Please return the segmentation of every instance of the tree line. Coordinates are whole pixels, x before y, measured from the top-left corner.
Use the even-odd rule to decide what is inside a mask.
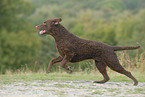
[[[80,37],[93,40],[104,42],[111,45],[127,46],[128,45],[141,45],[142,49],[139,50],[139,54],[144,53],[145,43],[145,1],[143,0],[101,0],[69,0],[68,1],[64,0],[6,0],[1,0],[0,3],[0,62],[0,73],[4,73],[8,70],[15,71],[19,69],[28,67],[30,70],[35,71],[39,70],[41,68],[45,69],[47,66],[51,58],[58,56],[55,45],[54,40],[51,36],[43,36],[38,34],[39,31],[35,29],[35,26],[39,24],[48,19],[53,18],[61,17],[63,19],[61,23],[71,32]],[[135,52],[129,54],[132,58],[136,56]],[[86,64],[82,63],[82,68],[84,69]]]

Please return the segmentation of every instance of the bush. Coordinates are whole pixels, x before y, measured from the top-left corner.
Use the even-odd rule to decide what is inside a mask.
[[[10,69],[14,71],[17,69],[21,68],[22,67],[26,64],[32,65],[31,64],[34,60],[35,56],[36,58],[36,53],[37,53],[39,49],[38,45],[40,45],[40,44],[37,38],[31,34],[26,33],[25,31],[13,32],[8,32],[5,30],[4,30],[0,32],[0,48],[1,46],[0,51],[0,71],[3,73],[5,73],[6,69]]]

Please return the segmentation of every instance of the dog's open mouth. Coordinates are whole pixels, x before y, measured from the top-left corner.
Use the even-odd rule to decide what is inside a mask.
[[[42,30],[41,29],[40,34],[42,34],[46,33],[46,30]]]

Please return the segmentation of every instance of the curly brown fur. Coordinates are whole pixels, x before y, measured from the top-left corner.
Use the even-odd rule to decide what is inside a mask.
[[[56,63],[60,62],[60,65],[67,70],[72,71],[72,68],[66,64],[69,62],[79,62],[84,60],[91,59],[95,60],[96,66],[104,78],[102,81],[96,81],[93,83],[104,83],[108,81],[109,79],[106,69],[107,66],[111,68],[113,70],[117,72],[125,75],[130,78],[134,81],[134,85],[138,85],[138,81],[133,77],[131,73],[127,71],[121,66],[115,53],[115,51],[124,50],[131,50],[139,48],[139,46],[130,46],[126,47],[112,46],[109,45],[101,42],[90,40],[80,38],[70,32],[59,23],[63,19],[57,18],[59,19],[50,19],[44,22],[44,23],[35,27],[40,30],[40,34],[48,34],[54,37],[58,53],[59,53],[59,56],[51,60],[48,67],[47,72],[48,74],[51,70],[52,66]]]

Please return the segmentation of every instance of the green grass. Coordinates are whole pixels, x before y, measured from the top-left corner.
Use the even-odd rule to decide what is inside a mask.
[[[93,95],[97,94],[102,95],[103,93],[104,92],[98,90],[91,93],[91,95]]]
[[[71,74],[63,73],[51,73],[47,74],[43,73],[33,73],[17,74],[1,75],[0,76],[0,83],[7,84],[11,84],[13,82],[23,82],[37,80],[45,81],[46,80],[55,80],[68,81],[66,80],[71,81],[73,81],[78,80],[78,81],[82,80],[89,81],[102,80],[103,78],[101,74],[97,72],[95,73],[88,73],[90,74],[84,73],[75,73]],[[123,75],[116,73],[113,72],[109,74],[110,78],[110,80],[108,81],[113,82],[130,82],[132,83],[133,81],[127,77]],[[133,74],[138,81],[141,82],[145,82],[145,73],[143,73],[133,72]]]
[[[3,91],[4,87],[8,90],[4,92],[7,93],[12,91],[10,88],[9,90],[9,85],[13,86],[12,90],[15,91],[17,91],[21,93],[24,93],[28,91],[32,90],[32,93],[36,93],[38,91],[47,95],[48,92],[52,94],[52,95],[56,95],[59,97],[67,97],[71,95],[75,95],[79,97],[102,96],[102,95],[107,96],[120,96],[120,94],[124,96],[121,97],[127,97],[124,95],[135,97],[139,95],[141,95],[141,96],[145,94],[145,90],[144,86],[145,84],[141,82],[145,82],[145,75],[143,72],[141,73],[133,71],[132,72],[132,73],[138,80],[142,85],[135,86],[131,86],[127,84],[130,83],[133,85],[133,81],[125,76],[112,71],[113,72],[109,72],[110,79],[109,82],[119,82],[117,83],[110,83],[102,85],[93,84],[92,81],[98,80],[102,80],[102,78],[101,74],[97,72],[95,73],[89,73],[80,72],[76,73],[76,72],[71,74],[65,73],[48,73],[50,74],[42,73],[26,73],[16,74],[0,75],[0,85],[2,85],[1,89],[2,89]],[[127,82],[126,85],[121,84],[120,82]],[[16,90],[15,89],[16,86]]]

